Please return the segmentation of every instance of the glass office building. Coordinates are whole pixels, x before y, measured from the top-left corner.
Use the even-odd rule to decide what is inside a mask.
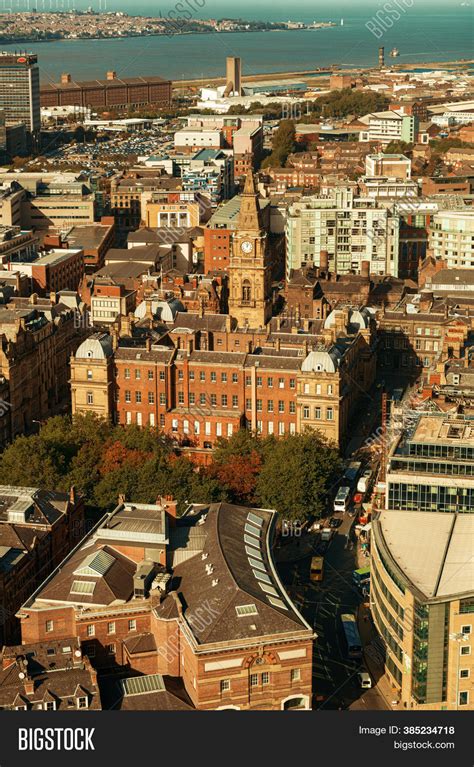
[[[6,125],[12,125],[18,123],[23,123],[30,134],[35,134],[39,132],[41,123],[40,116],[40,96],[39,71],[36,55],[28,54],[18,54],[0,53],[0,111],[4,112]]]

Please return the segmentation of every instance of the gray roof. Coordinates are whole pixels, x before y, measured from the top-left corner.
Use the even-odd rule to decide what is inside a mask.
[[[467,593],[474,594],[474,557],[473,552],[474,530],[474,515],[433,512],[394,511],[389,510],[381,513],[378,523],[385,544],[392,557],[409,582],[428,599],[439,598],[454,599],[458,595]]]
[[[75,355],[76,359],[86,359],[88,358],[96,360],[104,359],[112,355],[112,343],[111,338],[108,334],[102,333],[94,333],[81,344],[78,348]]]

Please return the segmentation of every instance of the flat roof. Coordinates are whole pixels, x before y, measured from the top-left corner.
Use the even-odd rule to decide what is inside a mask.
[[[452,445],[474,446],[474,420],[466,420],[455,418],[449,418],[432,415],[420,416],[420,418],[410,442],[423,443],[440,443]]]
[[[453,598],[457,595],[474,592],[474,561],[472,544],[474,539],[474,515],[436,512],[427,512],[384,510],[377,521],[385,543],[393,559],[409,581],[428,598]]]

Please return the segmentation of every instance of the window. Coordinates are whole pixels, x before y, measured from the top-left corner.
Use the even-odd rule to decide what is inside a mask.
[[[141,403],[142,401],[142,395],[140,391],[136,391],[135,394],[135,399],[136,403]]]
[[[247,398],[246,401],[246,410],[251,410],[252,408],[252,403],[251,399]]]
[[[204,382],[206,380],[205,377],[205,371],[200,371],[200,381]]]
[[[94,396],[92,392],[87,392],[87,404],[92,405],[94,402]]]
[[[221,379],[222,383],[227,383],[227,373],[222,373],[221,375]]]
[[[245,379],[245,384],[246,386],[250,386],[251,384],[251,378],[250,376],[246,376]]]
[[[212,371],[210,374],[210,380],[212,383],[216,382],[217,378],[217,376],[215,371]]]
[[[132,619],[128,621],[128,630],[131,631],[136,631],[137,628],[135,619]]]
[[[328,385],[327,389],[327,393],[328,395],[332,395],[333,393],[333,385]]]
[[[88,708],[88,701],[87,697],[79,697],[77,700],[77,707],[80,708]]]
[[[321,419],[321,407],[315,407],[314,410],[314,416],[315,420],[317,420]]]
[[[111,655],[116,653],[116,645],[115,643],[111,643],[106,646],[107,652],[110,656]]]
[[[166,405],[166,394],[164,393],[160,393],[160,404],[162,405]]]
[[[195,380],[195,374],[193,370],[190,370],[189,373],[189,380]]]
[[[285,405],[284,401],[280,400],[278,403],[278,412],[280,413],[284,413],[285,409]]]
[[[178,394],[178,403],[179,405],[183,405],[184,403],[184,393],[183,391],[179,391]]]
[[[217,395],[213,393],[213,394],[210,395],[210,402],[212,407],[216,407],[217,405]]]
[[[225,679],[220,681],[220,692],[222,693],[230,691],[230,681],[229,679]]]
[[[238,383],[238,375],[237,373],[233,373],[232,376],[232,382],[234,383]]]
[[[154,404],[155,401],[154,392],[148,392],[148,403],[150,404]]]
[[[148,370],[148,380],[153,380],[154,376],[153,370]]]
[[[460,654],[465,656],[466,655],[470,655],[471,653],[471,648],[468,644],[468,646],[461,646],[460,650]]]
[[[284,380],[283,378],[279,378],[279,388],[282,389],[284,388]]]
[[[195,394],[192,392],[190,392],[189,397],[189,403],[190,405],[194,405],[195,403]]]
[[[292,400],[289,404],[289,410],[290,414],[295,414],[296,412],[296,403],[293,401]]]
[[[246,302],[250,302],[251,300],[251,285],[249,281],[248,280],[244,280],[242,284],[242,301]]]
[[[469,678],[470,674],[470,670],[468,669],[461,669],[459,674],[460,678]]]
[[[141,378],[141,373],[140,369],[136,369],[135,372],[135,380],[140,380]]]
[[[259,387],[263,385],[263,380],[262,376],[257,376],[256,379],[257,386],[259,386]]]
[[[310,409],[308,406],[304,406],[303,409],[303,418],[305,419],[309,419],[310,415]]]
[[[257,615],[258,611],[255,604],[251,603],[251,604],[236,606],[235,609],[238,617],[243,617],[251,615]]]
[[[459,704],[460,706],[467,705],[469,702],[469,692],[465,691],[463,691],[459,693]]]
[[[126,379],[130,379],[130,370],[129,368],[125,368],[124,371],[124,378]]]
[[[232,398],[232,406],[236,408],[238,407],[238,395],[233,395]]]
[[[165,425],[165,418],[164,414],[160,414],[160,427],[164,427]]]
[[[183,370],[180,369],[178,372],[178,380],[182,381],[184,378],[184,374]]]
[[[328,407],[326,412],[326,416],[328,421],[332,421],[333,419],[333,409],[332,407]]]
[[[464,625],[461,627],[461,631],[463,635],[468,635],[471,633],[472,627],[471,625]]]
[[[274,404],[273,400],[268,400],[267,403],[267,412],[272,413],[274,412]]]
[[[291,675],[290,673],[291,678],[291,682],[293,682],[300,681],[301,677],[301,668],[291,669]]]
[[[93,376],[92,370],[87,370],[87,378],[88,380],[92,380]]]
[[[258,686],[258,674],[251,674],[250,677],[250,686],[253,687]]]
[[[316,394],[319,395],[321,394],[321,384],[316,384]]]
[[[108,634],[115,634],[116,630],[116,626],[115,622],[109,622],[108,625],[107,630]]]
[[[221,406],[223,407],[227,407],[228,402],[228,398],[226,394],[222,394],[224,395],[221,395]]]
[[[90,637],[95,636],[95,626],[93,625],[88,625],[87,628],[87,636]]]
[[[56,710],[56,702],[54,701],[48,701],[44,703],[44,710]]]
[[[45,626],[46,632],[50,633],[51,632],[54,630],[54,622],[51,620],[47,620]]]
[[[269,683],[269,672],[263,672],[262,675],[262,685],[265,685]]]
[[[128,390],[126,390],[125,393],[125,402],[131,402],[131,392]]]
[[[261,412],[262,410],[262,401],[261,399],[257,399],[256,402],[256,408],[257,412]]]
[[[205,403],[206,405],[206,395],[203,393],[201,393],[200,396],[200,404],[204,405]]]
[[[291,378],[289,382],[290,388],[291,389],[295,389],[296,387],[296,383],[295,379]]]
[[[159,376],[160,381],[164,381],[165,379],[165,371],[160,371]]]
[[[267,384],[268,388],[273,388],[273,377],[268,377],[267,380]]]

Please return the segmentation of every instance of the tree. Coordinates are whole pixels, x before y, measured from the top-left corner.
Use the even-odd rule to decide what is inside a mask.
[[[306,432],[302,434],[288,436],[283,439],[269,438],[265,440],[264,461],[257,481],[256,494],[262,506],[276,509],[283,518],[290,520],[303,520],[313,516],[320,517],[326,508],[329,491],[339,475],[340,462],[337,449],[325,440],[318,432]]]
[[[293,121],[289,120],[282,120],[278,128],[273,137],[272,144],[272,153],[262,162],[262,168],[269,167],[284,167],[289,154],[293,152],[295,148],[295,125]]]
[[[411,152],[413,148],[413,144],[400,140],[394,140],[389,143],[383,150],[384,154],[406,154]]]

